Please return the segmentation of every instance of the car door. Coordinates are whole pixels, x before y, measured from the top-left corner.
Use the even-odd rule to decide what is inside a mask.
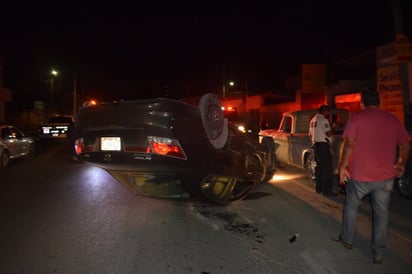
[[[277,159],[278,161],[282,163],[288,164],[290,163],[289,154],[289,139],[291,134],[292,128],[292,120],[293,122],[292,116],[284,116],[282,119],[281,124],[278,131],[272,135],[275,141],[275,148]]]
[[[307,153],[312,151],[311,138],[308,134],[309,130],[309,123],[314,114],[312,113],[301,112],[294,122],[294,133],[290,137],[289,141],[290,157],[290,164],[296,166],[300,168],[304,168],[305,163],[304,162],[304,158],[303,156]]]
[[[11,126],[10,129],[11,132],[16,144],[16,150],[18,153],[18,155],[26,154],[28,150],[30,144],[26,138],[24,138],[24,134],[17,128],[13,126]]]

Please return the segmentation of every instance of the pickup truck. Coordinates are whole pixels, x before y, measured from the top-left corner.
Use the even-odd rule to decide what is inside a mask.
[[[301,169],[305,169],[309,180],[314,183],[316,179],[316,163],[312,146],[311,139],[309,135],[309,122],[312,117],[318,113],[318,109],[313,109],[309,110],[300,110],[287,112],[283,113],[279,128],[277,129],[267,129],[259,131],[259,137],[268,136],[272,137],[275,143],[275,151],[278,163],[293,166]],[[350,115],[349,111],[345,109],[332,109],[329,117],[331,126],[335,133],[332,137],[331,147],[334,164],[334,173],[338,175],[338,163],[341,140],[341,135],[348,120]]]
[[[67,138],[70,131],[74,123],[74,119],[72,116],[66,115],[56,115],[58,116],[53,116],[49,118],[48,122],[38,127],[38,133],[40,138],[59,139]]]

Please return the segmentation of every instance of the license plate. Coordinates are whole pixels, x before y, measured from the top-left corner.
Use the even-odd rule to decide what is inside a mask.
[[[104,151],[120,151],[121,149],[121,138],[119,137],[102,137],[100,138],[101,150]]]

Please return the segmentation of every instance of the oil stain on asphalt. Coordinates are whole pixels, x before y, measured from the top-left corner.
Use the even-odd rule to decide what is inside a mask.
[[[245,235],[247,237],[252,237],[255,241],[259,243],[263,243],[266,235],[259,232],[259,230],[256,224],[246,223],[239,221],[239,217],[234,213],[228,212],[224,212],[225,210],[224,208],[216,206],[204,205],[195,205],[193,207],[196,212],[205,218],[212,219],[221,222],[223,229],[233,233]]]

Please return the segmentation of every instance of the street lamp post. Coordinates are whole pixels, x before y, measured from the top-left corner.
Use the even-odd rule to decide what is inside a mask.
[[[77,113],[77,75],[75,72],[73,82],[73,117],[75,117]]]
[[[51,76],[50,81],[50,97],[49,108],[50,108],[49,112],[54,113],[54,78],[58,76],[58,71],[54,69],[53,68],[50,72]]]
[[[232,87],[236,84],[232,81],[227,82],[229,83],[224,82],[223,89],[223,97],[224,99],[229,96],[230,89],[228,88],[231,87]]]

